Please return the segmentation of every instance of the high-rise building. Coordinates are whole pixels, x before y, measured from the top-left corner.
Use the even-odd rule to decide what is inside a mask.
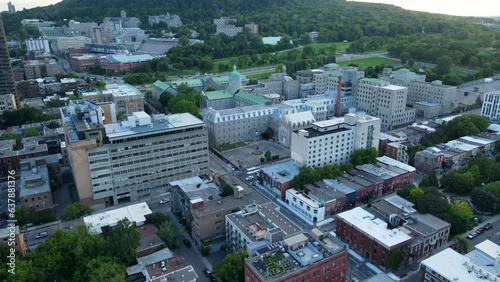
[[[11,2],[10,0],[8,3],[8,11],[10,14],[14,14],[16,11],[15,7]]]
[[[15,95],[17,102],[17,93],[13,70],[11,65],[6,36],[4,30],[2,17],[0,15],[0,95],[7,94],[11,94]]]
[[[85,204],[97,208],[153,197],[159,197],[168,191],[169,182],[208,173],[208,136],[205,123],[188,113],[169,115],[156,115],[152,117],[144,112],[133,112],[126,121],[117,122],[114,104],[109,102],[95,104],[87,101],[71,101],[68,107],[61,109],[61,117],[64,124],[65,146],[73,173],[80,201]]]

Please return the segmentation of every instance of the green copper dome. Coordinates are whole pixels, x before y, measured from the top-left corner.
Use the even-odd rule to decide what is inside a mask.
[[[233,71],[231,71],[229,75],[229,79],[230,81],[237,80],[241,80],[241,75],[237,70],[236,65],[233,66]]]

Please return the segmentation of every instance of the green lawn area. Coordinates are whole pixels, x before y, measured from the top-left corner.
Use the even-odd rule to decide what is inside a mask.
[[[262,79],[267,78],[272,74],[277,72],[275,71],[271,71],[273,72],[267,72],[254,74],[250,75],[246,75],[247,79]]]
[[[359,66],[360,68],[364,69],[371,66],[371,67],[384,64],[387,65],[398,65],[401,63],[397,60],[390,59],[378,57],[369,57],[367,58],[356,59],[345,61],[339,62],[338,65],[343,66],[347,66],[350,64],[355,64]]]
[[[241,147],[246,146],[246,143],[242,142],[234,144],[225,144],[221,145],[218,149],[222,152],[223,151],[225,151]]]
[[[333,44],[336,48],[336,52],[341,53],[345,53],[345,52],[349,47],[351,43],[333,42],[335,43],[314,43],[307,46],[312,46],[315,52],[319,52],[320,49],[324,49],[328,50]]]

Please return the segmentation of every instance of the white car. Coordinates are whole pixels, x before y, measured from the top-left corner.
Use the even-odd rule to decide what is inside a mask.
[[[44,231],[45,232],[41,232],[37,234],[35,238],[38,239],[40,239],[48,236],[48,232]]]
[[[160,199],[160,204],[165,204],[169,202],[169,199],[162,199],[161,201]]]
[[[247,181],[249,181],[253,179],[255,177],[251,176],[249,176],[244,179]]]

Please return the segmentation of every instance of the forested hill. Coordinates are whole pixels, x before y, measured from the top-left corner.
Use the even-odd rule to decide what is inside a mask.
[[[184,23],[196,29],[211,23],[213,18],[224,16],[230,16],[238,19],[238,24],[243,24],[253,21],[259,24],[261,35],[268,35],[287,34],[291,36],[311,31],[317,31],[329,39],[355,40],[363,36],[385,36],[408,35],[418,33],[424,30],[429,33],[440,33],[452,27],[458,21],[465,21],[469,19],[402,10],[398,7],[388,5],[352,2],[348,2],[341,0],[65,0],[57,4],[20,11],[13,15],[7,14],[3,15],[7,34],[17,31],[23,18],[36,18],[45,20],[56,21],[59,25],[63,24],[63,19],[72,19],[84,22],[93,21],[100,23],[105,16],[119,16],[121,9],[125,9],[128,16],[136,16],[143,22],[147,22],[147,16],[169,13],[179,15]]]

